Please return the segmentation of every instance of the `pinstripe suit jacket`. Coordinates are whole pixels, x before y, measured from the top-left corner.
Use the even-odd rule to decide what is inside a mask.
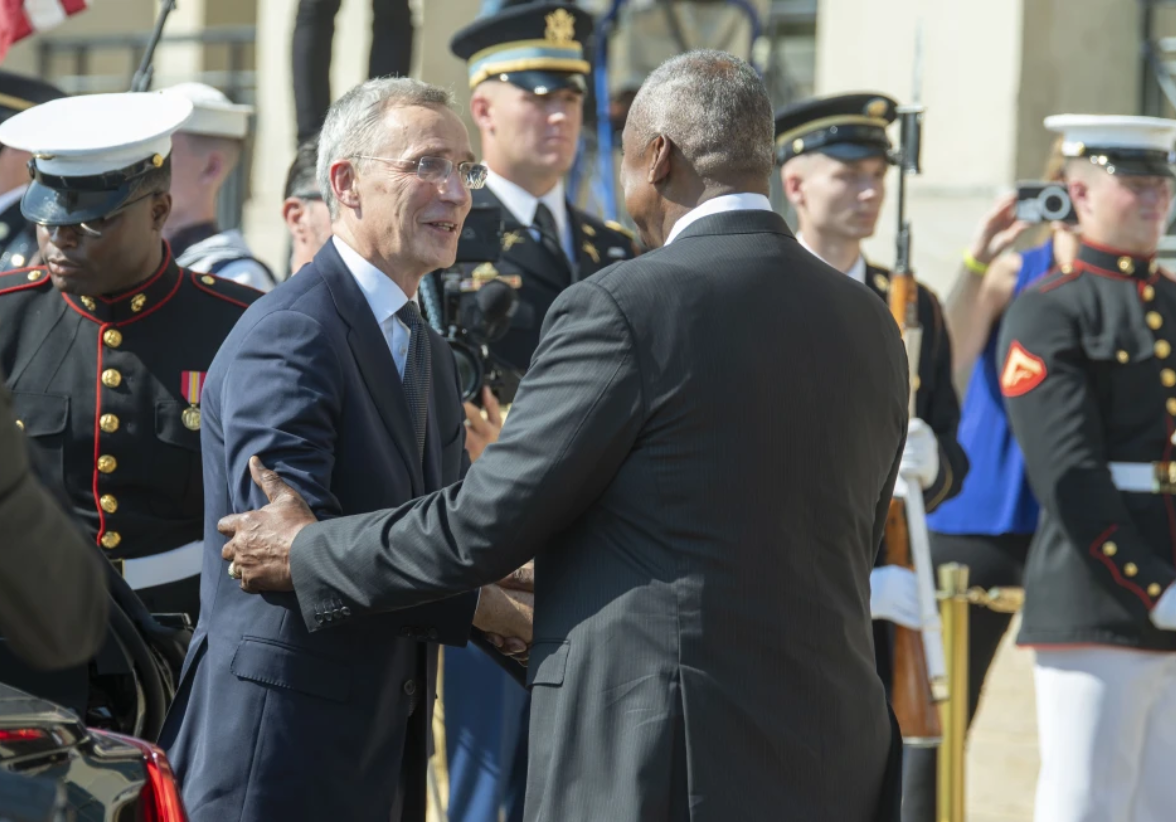
[[[899,335],[883,301],[801,249],[778,214],[744,210],[701,218],[669,246],[608,268],[563,292],[548,313],[541,342],[501,438],[459,483],[399,509],[320,523],[301,532],[290,555],[295,589],[309,630],[323,602],[345,602],[353,620],[475,588],[536,556],[536,640],[527,676],[533,693],[526,819],[534,822],[779,820],[857,822],[896,818],[897,743],[873,660],[868,588],[907,424],[907,366]]]

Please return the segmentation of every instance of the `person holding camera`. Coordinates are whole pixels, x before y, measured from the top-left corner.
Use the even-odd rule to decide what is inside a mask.
[[[1172,160],[1176,121],[1142,117],[1063,115],[1046,118],[1046,128],[1061,133],[1067,185],[1082,233],[1075,257],[1028,286],[1006,311],[999,336],[1001,394],[1042,514],[1024,572],[1025,596],[1018,644],[1034,648],[1040,769],[1034,818],[1059,822],[1099,819],[1141,822],[1171,818],[1176,791],[1170,772],[1176,749],[1176,512],[1171,495],[1176,491],[1176,374],[1171,353],[1176,321],[1176,281],[1157,264],[1156,252],[1167,226],[1174,186]]]
[[[1059,140],[1047,165],[1044,184],[1020,187],[1020,195],[1003,196],[985,216],[970,249],[965,252],[958,276],[944,307],[957,384],[967,383],[958,438],[970,462],[969,476],[959,495],[940,506],[928,519],[933,563],[957,562],[969,566],[972,584],[984,589],[1022,585],[1026,558],[1040,511],[1026,477],[1022,454],[1011,432],[1000,391],[997,343],[1003,314],[1016,295],[1048,271],[1071,262],[1079,242],[1063,176],[1064,161]],[[974,717],[986,676],[1013,615],[977,605],[970,609],[968,663],[968,721]],[[904,818],[908,822],[933,822],[936,810],[937,750],[910,749],[905,765]],[[1049,231],[1044,242],[1020,253],[1007,250],[1035,222]],[[1063,214],[1042,214],[1041,197],[1058,198]]]
[[[485,16],[455,34],[449,47],[456,56],[467,61],[472,97],[469,110],[480,134],[483,160],[489,171],[485,188],[473,192],[472,222],[479,213],[502,213],[501,256],[491,262],[502,276],[521,279],[516,308],[504,336],[488,345],[496,361],[520,374],[530,365],[548,309],[562,290],[613,263],[636,256],[634,239],[616,224],[596,219],[568,203],[563,179],[572,167],[579,142],[589,67],[582,45],[592,32],[592,16],[572,4],[531,4],[506,7],[497,14]],[[448,817],[452,822],[496,821],[503,807],[508,821],[520,818],[525,785],[528,695],[481,652],[474,649],[446,648],[444,686],[449,796]],[[470,412],[467,439],[472,457],[495,436],[500,418],[493,393],[483,392],[488,421]]]

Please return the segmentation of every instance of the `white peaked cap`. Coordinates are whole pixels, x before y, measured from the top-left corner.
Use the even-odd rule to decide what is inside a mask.
[[[180,130],[185,133],[237,139],[243,139],[248,131],[249,117],[254,111],[253,106],[234,104],[224,93],[213,87],[199,82],[186,82],[160,90],[158,94],[179,96],[190,101],[193,106],[193,114]]]
[[[1084,156],[1088,149],[1107,149],[1148,150],[1171,152],[1176,146],[1176,120],[1141,116],[1061,114],[1045,118],[1044,124],[1047,129],[1063,135],[1062,154],[1068,157]]]
[[[171,152],[171,134],[178,130],[192,113],[192,103],[181,97],[129,92],[65,97],[40,104],[17,114],[0,124],[0,144],[33,153],[39,172],[62,177],[84,177],[114,172],[156,156],[165,159]]]

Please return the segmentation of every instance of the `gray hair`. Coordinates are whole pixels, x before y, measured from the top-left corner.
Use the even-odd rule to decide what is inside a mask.
[[[695,50],[665,61],[647,77],[633,101],[629,117],[643,146],[659,135],[669,138],[702,178],[724,180],[745,176],[770,178],[774,168],[774,114],[765,86],[753,68],[746,62],[730,54],[712,50]]]
[[[351,89],[330,107],[319,136],[316,175],[319,187],[332,219],[338,218],[338,205],[331,186],[330,167],[336,161],[377,152],[386,132],[384,125],[385,114],[391,109],[400,107],[425,106],[453,108],[453,95],[446,89],[411,78],[383,77],[369,80]],[[363,160],[354,160],[362,168]]]

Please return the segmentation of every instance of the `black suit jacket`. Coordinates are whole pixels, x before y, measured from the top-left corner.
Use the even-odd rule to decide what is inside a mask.
[[[900,334],[884,303],[801,248],[777,214],[742,210],[701,218],[669,245],[574,285],[557,298],[501,439],[471,469],[464,482],[399,509],[316,524],[301,532],[290,555],[295,588],[308,629],[335,628],[314,621],[324,602],[342,602],[348,610],[345,626],[373,613],[419,604],[496,579],[535,555],[537,580],[535,638],[528,675],[533,691],[526,819],[548,821],[793,819],[808,822],[896,819],[897,741],[874,662],[869,609],[869,575],[880,543],[906,430],[908,375]]]

